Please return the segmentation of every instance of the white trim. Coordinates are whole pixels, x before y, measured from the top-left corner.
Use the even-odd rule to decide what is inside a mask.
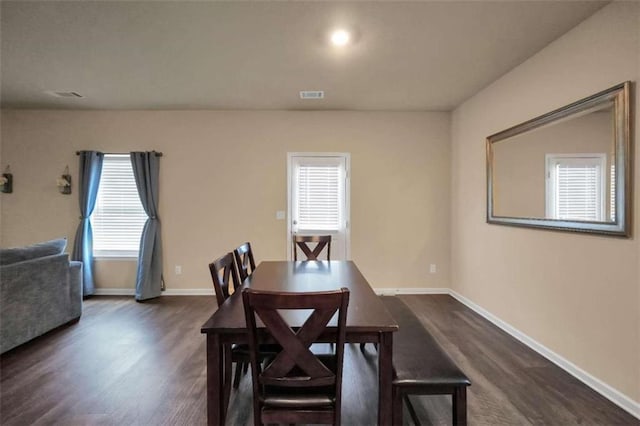
[[[373,288],[374,292],[378,295],[388,296],[395,295],[424,294],[449,294],[449,288]]]
[[[640,420],[640,404],[582,369],[560,355],[551,350],[473,302],[453,290],[449,290],[450,295],[498,327],[530,348],[546,358],[609,400]]]
[[[398,295],[421,294],[450,294],[450,290],[446,288],[372,288],[377,295]],[[213,288],[193,288],[191,289],[168,289],[162,292],[160,296],[204,296],[215,295]],[[135,295],[135,289],[119,288],[96,288],[94,295],[101,296],[130,296]]]
[[[94,295],[99,296],[131,296],[135,295],[135,289],[121,288],[95,288]]]
[[[195,288],[193,289],[169,289],[162,292],[160,296],[210,296],[215,294],[213,288]],[[99,296],[135,296],[135,289],[123,288],[96,288],[94,295]]]
[[[129,256],[110,256],[102,255],[96,256],[94,253],[94,260],[99,261],[97,262],[110,261],[122,261],[137,262],[138,258],[137,255],[133,257]]]
[[[168,289],[162,292],[161,296],[211,296],[215,295],[213,287],[209,288],[205,288],[185,289]]]
[[[139,256],[139,251],[115,250],[94,250],[94,259],[99,260],[124,260],[137,261]]]

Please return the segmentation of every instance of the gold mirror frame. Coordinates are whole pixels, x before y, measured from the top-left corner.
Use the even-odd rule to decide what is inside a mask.
[[[609,235],[623,237],[631,237],[632,197],[632,161],[631,97],[631,82],[625,82],[603,91],[487,137],[486,142],[487,182],[487,223],[504,225]],[[615,157],[612,161],[615,166],[615,221],[585,221],[527,217],[498,216],[494,212],[494,145],[498,143],[507,143],[509,138],[558,122],[577,117],[586,112],[608,104],[613,104],[613,116],[614,140],[610,142],[615,148]]]

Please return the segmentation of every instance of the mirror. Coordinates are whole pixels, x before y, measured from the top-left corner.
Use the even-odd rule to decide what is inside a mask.
[[[487,223],[603,234],[629,237],[631,232],[631,133],[630,106],[631,82],[626,82],[488,137],[486,142],[487,156]]]

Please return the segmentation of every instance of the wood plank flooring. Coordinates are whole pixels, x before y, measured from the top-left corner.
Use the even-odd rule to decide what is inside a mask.
[[[130,297],[95,297],[85,301],[83,316],[79,323],[56,330],[0,357],[0,425],[201,425],[206,423],[205,376],[205,338],[198,330],[215,309],[215,297],[200,296],[195,297],[164,297],[145,303],[137,303]],[[537,354],[515,340],[449,296],[443,295],[422,295],[418,296],[401,296],[472,381],[468,396],[469,425],[640,425],[639,421]],[[376,353],[372,345],[367,345],[367,355],[363,356],[356,345],[348,345],[345,361],[343,425],[369,425],[376,423],[377,379]],[[446,425],[451,423],[450,402],[447,397],[411,397],[423,424]],[[238,391],[231,393],[229,425],[252,425],[251,387],[250,376],[244,376]],[[405,414],[405,423],[410,424],[409,416]]]

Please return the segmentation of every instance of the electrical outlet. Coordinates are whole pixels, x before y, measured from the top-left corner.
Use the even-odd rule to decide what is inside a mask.
[[[430,264],[429,271],[431,274],[435,274],[437,272],[437,268],[436,264]]]
[[[182,273],[182,266],[180,265],[176,265],[175,268],[175,275],[181,275]]]

